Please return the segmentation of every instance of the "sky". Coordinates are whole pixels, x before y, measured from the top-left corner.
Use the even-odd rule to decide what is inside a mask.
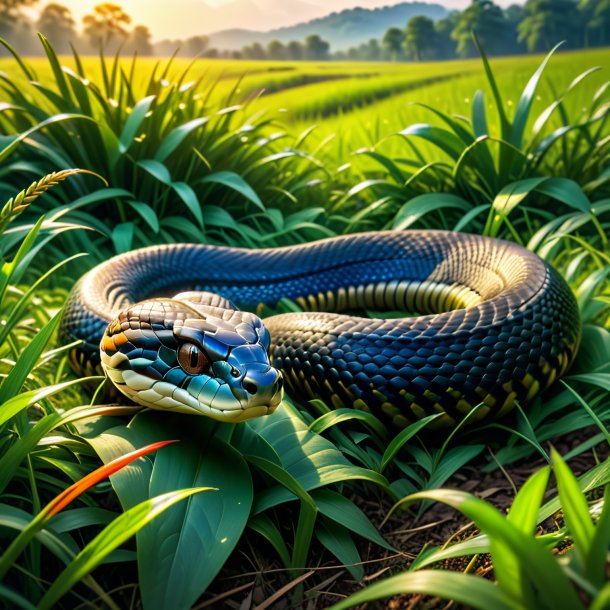
[[[264,31],[290,25],[326,15],[331,12],[358,6],[372,8],[397,3],[401,0],[111,0],[123,7],[133,20],[132,25],[140,24],[147,25],[151,31],[155,40],[166,38],[185,38],[193,35],[210,33],[215,31],[232,28],[241,28]],[[62,4],[69,7],[79,25],[83,16],[91,11],[94,6],[104,0],[56,0]],[[435,0],[440,4],[450,8],[460,9],[470,4],[470,0]],[[521,3],[525,0],[495,0],[498,5],[505,6],[516,3]],[[39,6],[44,6],[46,0],[39,0]]]

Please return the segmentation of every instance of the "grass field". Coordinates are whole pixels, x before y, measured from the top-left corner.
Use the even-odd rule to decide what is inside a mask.
[[[341,608],[393,594],[429,594],[486,610],[607,609],[607,551],[610,540],[610,153],[609,49],[554,54],[541,72],[542,56],[462,61],[412,64],[138,60],[56,57],[49,48],[45,59],[0,59],[0,204],[0,337],[0,599],[10,607],[71,608],[78,606],[140,609],[228,607]],[[368,412],[288,398],[273,416],[236,424],[117,406],[95,389],[98,377],[85,381],[69,369],[68,354],[75,347],[55,335],[67,292],[87,269],[115,254],[158,243],[193,242],[249,247],[286,245],[365,230],[410,228],[461,230],[521,243],[555,266],[574,290],[584,324],[582,346],[571,372],[522,409],[480,428],[458,425],[454,431],[425,430],[434,415],[396,431]],[[277,311],[294,311],[296,304],[279,302]],[[168,447],[156,443],[171,439],[181,441]]]
[[[444,62],[404,63],[293,62],[212,60],[195,60],[175,59],[167,75],[167,83],[190,66],[185,82],[198,81],[197,89],[210,109],[251,101],[251,112],[260,112],[276,117],[295,136],[315,125],[313,139],[318,143],[333,138],[324,150],[324,156],[340,165],[345,163],[350,153],[362,147],[373,146],[412,123],[429,122],[433,119],[432,113],[414,104],[426,104],[440,111],[468,115],[473,94],[478,88],[486,92],[488,109],[494,108],[479,59]],[[534,102],[533,113],[544,108],[582,72],[596,66],[605,68],[587,78],[583,85],[566,98],[565,106],[569,114],[577,113],[587,105],[593,93],[606,81],[610,50],[597,50],[557,53],[544,73],[541,89]],[[492,64],[510,116],[514,112],[519,92],[543,56],[525,56],[493,59]],[[155,59],[144,59],[130,83],[136,92],[145,90]],[[30,63],[42,83],[50,77],[50,68],[46,60],[31,59]],[[85,58],[84,70],[94,81],[102,78],[98,58]],[[399,141],[390,138],[381,145],[388,154],[401,155],[405,150]],[[14,61],[0,59],[0,70],[15,74]],[[62,64],[74,69],[74,61],[64,56]],[[123,60],[123,69],[129,74],[130,61]]]

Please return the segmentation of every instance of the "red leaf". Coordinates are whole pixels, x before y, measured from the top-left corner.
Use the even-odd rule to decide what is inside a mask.
[[[47,519],[55,515],[80,495],[93,486],[116,472],[135,460],[168,444],[178,442],[174,440],[153,443],[117,458],[98,468],[81,479],[66,489],[44,507],[38,516]]]

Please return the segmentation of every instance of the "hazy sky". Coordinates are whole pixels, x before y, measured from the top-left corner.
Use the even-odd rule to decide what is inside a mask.
[[[143,24],[149,26],[155,40],[166,38],[179,38],[231,28],[243,28],[257,30],[268,30],[323,16],[331,11],[358,6],[369,8],[395,4],[401,0],[112,0],[122,5],[128,14],[132,16],[134,24]],[[57,0],[71,9],[79,25],[83,16],[103,0]],[[469,4],[471,0],[437,0],[437,2],[451,8],[463,8]],[[499,5],[506,6],[516,3],[521,3],[525,0],[495,0]],[[39,0],[38,6],[44,6],[46,0]]]

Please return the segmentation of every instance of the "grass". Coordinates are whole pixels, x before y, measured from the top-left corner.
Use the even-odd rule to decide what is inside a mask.
[[[186,608],[223,591],[222,569],[242,576],[255,565],[255,587],[277,600],[290,595],[293,604],[330,605],[324,589],[353,590],[369,570],[366,561],[413,552],[385,534],[383,516],[420,502],[399,518],[415,528],[436,500],[450,503],[476,522],[485,534],[452,546],[424,551],[405,573],[367,589],[341,607],[390,592],[425,592],[450,598],[485,607],[556,607],[554,594],[578,607],[602,608],[608,592],[599,576],[606,563],[608,509],[595,496],[608,481],[606,460],[575,478],[549,446],[569,432],[580,436],[565,458],[580,460],[608,444],[610,371],[608,214],[610,210],[608,95],[600,88],[608,74],[589,73],[556,106],[548,121],[536,120],[581,72],[604,61],[604,52],[556,53],[539,79],[523,89],[542,57],[495,59],[487,76],[479,60],[419,65],[203,61],[169,61],[57,58],[45,40],[46,60],[0,60],[0,198],[7,202],[1,212],[0,335],[0,521],[3,544],[1,598],[16,607],[71,607],[81,602],[111,607]],[[103,395],[74,377],[66,364],[69,347],[57,344],[54,332],[68,288],[85,269],[117,252],[152,243],[195,241],[252,247],[294,243],[357,230],[406,227],[459,228],[522,242],[555,265],[574,288],[585,323],[583,345],[571,374],[523,410],[482,430],[463,427],[443,436],[429,431],[427,419],[400,431],[386,429],[373,415],[350,409],[333,410],[319,401],[304,406],[287,400],[274,416],[234,425],[104,404]],[[554,464],[560,495],[539,508],[550,470],[539,469],[516,496],[508,520],[473,496],[438,490],[470,466],[489,472],[538,459]],[[499,588],[478,578],[429,569],[442,559],[491,551]],[[552,535],[534,538],[534,527],[561,509],[566,521]],[[545,550],[559,541],[572,550],[559,562]],[[151,457],[131,459],[168,440],[178,440]],[[540,588],[529,577],[536,575],[554,582]],[[60,504],[75,489],[72,508]],[[515,577],[517,564],[532,563]],[[414,100],[434,107],[408,106]],[[327,566],[340,566],[328,578]]]

